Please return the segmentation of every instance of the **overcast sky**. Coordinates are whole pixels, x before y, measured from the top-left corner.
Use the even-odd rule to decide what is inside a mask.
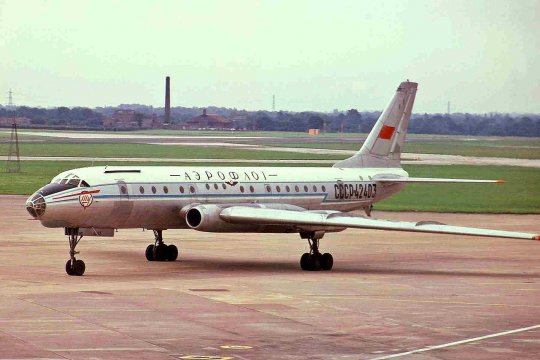
[[[400,82],[406,79],[420,83],[414,112],[445,112],[449,100],[454,112],[540,112],[540,0],[502,1],[496,0],[398,1],[276,1],[63,1],[0,0],[0,104],[6,104],[8,90],[13,88],[15,104],[37,106],[100,106],[134,103],[164,106],[164,76],[171,75],[173,106],[220,106],[253,109],[271,109],[272,94],[276,95],[276,108],[282,110],[330,111],[336,109],[382,110]]]

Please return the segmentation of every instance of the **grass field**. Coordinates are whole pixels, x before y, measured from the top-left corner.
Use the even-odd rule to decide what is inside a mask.
[[[528,159],[540,159],[540,140],[523,141],[515,140],[502,140],[498,141],[410,141],[405,143],[404,152],[409,153],[440,154],[468,156],[489,157],[498,157]],[[361,143],[335,142],[304,142],[288,143],[256,142],[251,141],[248,143],[268,146],[283,147],[291,147],[348,150],[357,150],[361,147]]]
[[[321,155],[290,152],[262,151],[256,151],[244,149],[234,149],[200,146],[172,145],[170,146],[134,143],[86,143],[82,144],[72,143],[50,142],[40,142],[36,143],[25,143],[20,145],[20,156],[73,156],[96,157],[111,157],[128,158],[135,157],[168,158],[221,159],[251,159],[256,160],[263,159],[278,160],[282,159],[285,160],[296,159],[300,160],[309,159],[333,159],[338,160],[343,158],[343,156]],[[0,143],[0,154],[8,154],[9,143]]]
[[[469,178],[478,179],[503,179],[508,182],[504,184],[411,184],[403,191],[393,197],[375,205],[377,210],[413,211],[504,213],[540,213],[540,173],[538,169],[521,167],[471,166],[445,166],[409,165],[404,167],[412,176],[423,177]],[[23,173],[0,173],[0,194],[30,194],[51,180],[54,176],[63,171],[79,167],[90,166],[90,163],[55,161],[23,161],[22,166]],[[123,165],[146,165],[155,166],[160,165],[155,163],[130,163]],[[205,165],[201,164],[169,163],[165,165]],[[238,166],[238,164],[225,163],[212,165],[223,165]],[[256,162],[244,166],[257,166]],[[94,165],[106,165],[103,161]],[[292,166],[285,164],[275,164],[282,166]],[[123,164],[114,162],[115,166]]]

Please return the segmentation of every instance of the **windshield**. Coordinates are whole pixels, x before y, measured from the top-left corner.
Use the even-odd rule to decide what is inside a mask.
[[[66,175],[59,178],[56,178],[51,181],[51,184],[53,184],[70,185],[70,187],[90,187],[90,185],[85,181],[79,178],[77,175],[71,173]]]

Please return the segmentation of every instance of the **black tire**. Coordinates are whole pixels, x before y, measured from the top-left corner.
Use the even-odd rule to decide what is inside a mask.
[[[85,270],[85,265],[84,261],[80,260],[76,260],[74,264],[73,271],[75,276],[81,276],[84,274]]]
[[[320,265],[321,265],[321,269],[327,271],[332,269],[333,265],[333,258],[331,254],[329,253],[324,253],[321,258]]]
[[[155,245],[151,244],[147,246],[145,253],[146,259],[149,261],[154,261],[154,246]]]
[[[310,255],[309,253],[305,253],[301,256],[300,263],[301,269],[305,271],[310,270]]]
[[[69,260],[66,262],[65,269],[66,273],[71,276],[75,275],[74,274],[73,268],[72,268],[71,264],[71,260]]]
[[[317,253],[310,255],[310,270],[313,271],[317,271],[321,270],[321,255],[320,253]]]
[[[167,247],[167,260],[170,261],[174,261],[177,259],[178,255],[178,248],[174,245],[170,245],[168,246]]]
[[[168,246],[164,244],[161,244],[157,246],[155,250],[155,261],[166,261],[168,256],[168,250],[167,252]]]

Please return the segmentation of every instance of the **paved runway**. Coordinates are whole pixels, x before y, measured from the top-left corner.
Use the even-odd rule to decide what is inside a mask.
[[[180,250],[180,261],[172,263],[148,263],[144,257],[144,249],[152,238],[151,232],[138,230],[119,231],[114,238],[84,238],[78,248],[88,268],[84,277],[68,277],[63,268],[68,256],[68,245],[61,229],[45,229],[25,213],[22,196],[0,196],[0,230],[3,234],[0,250],[0,358],[99,359],[379,359],[391,358],[422,359],[537,359],[540,349],[540,242],[439,235],[350,230],[326,236],[321,243],[322,250],[334,253],[335,264],[332,272],[301,272],[297,261],[308,245],[294,235],[210,234],[188,231],[168,231],[164,233],[167,242],[176,244]],[[491,227],[518,231],[539,232],[540,215],[478,215],[375,212],[374,217],[441,221],[457,225]]]

